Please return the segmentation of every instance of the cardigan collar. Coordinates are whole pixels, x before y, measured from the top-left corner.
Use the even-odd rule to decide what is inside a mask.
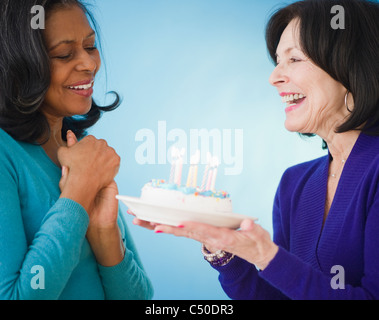
[[[337,249],[337,240],[341,231],[341,227],[345,219],[349,219],[349,215],[354,214],[348,210],[350,204],[358,187],[358,183],[368,169],[379,154],[379,137],[371,136],[361,133],[358,138],[343,168],[333,201],[323,227],[321,220],[319,225],[320,233],[317,249],[317,261],[323,261],[323,267],[330,268],[333,263],[333,258]],[[324,197],[320,200],[323,205],[320,214],[323,216],[325,208],[326,197],[330,158],[330,152],[329,156],[325,157],[323,169],[319,171],[322,176],[322,187],[324,190]],[[328,247],[327,251],[322,249]]]
[[[366,170],[374,163],[374,159],[379,155],[379,137],[369,136],[361,133],[356,142],[344,166],[334,198],[327,217],[324,224],[323,223],[327,190],[329,167],[329,154],[311,163],[316,165],[311,167],[309,172],[301,183],[301,191],[302,197],[295,199],[296,207],[295,224],[292,231],[291,245],[291,250],[305,261],[325,272],[329,272],[335,258],[338,242],[345,219],[349,219],[354,212],[349,211],[358,184],[364,175]]]

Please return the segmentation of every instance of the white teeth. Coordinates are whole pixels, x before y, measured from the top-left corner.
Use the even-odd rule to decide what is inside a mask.
[[[92,82],[86,85],[72,86],[68,86],[69,89],[80,90],[86,90],[90,89],[93,85],[94,81],[90,81]]]
[[[291,95],[286,95],[282,97],[282,102],[285,103],[292,103],[296,100],[301,99],[306,97],[305,95],[301,94],[289,94]]]

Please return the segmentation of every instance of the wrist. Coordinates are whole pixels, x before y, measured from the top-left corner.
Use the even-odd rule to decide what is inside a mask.
[[[64,188],[61,193],[60,198],[67,198],[72,200],[78,203],[83,206],[87,213],[91,212],[91,207],[94,200],[96,196],[97,192],[96,186],[92,184],[86,182],[85,180],[76,178],[73,174],[69,175],[65,184]]]
[[[275,257],[278,251],[279,251],[279,247],[274,243],[273,244],[270,248],[266,253],[263,259],[257,263],[255,263],[256,267],[262,271],[266,268]]]
[[[227,265],[234,257],[235,255],[228,252],[222,251],[224,250],[219,250],[213,253],[208,250],[203,243],[202,248],[202,252],[205,260],[209,262],[212,266],[219,267]]]

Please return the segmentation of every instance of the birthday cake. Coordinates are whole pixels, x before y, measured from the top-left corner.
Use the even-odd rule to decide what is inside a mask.
[[[232,203],[229,194],[224,191],[200,190],[200,188],[196,187],[179,186],[175,184],[167,182],[163,180],[152,180],[142,188],[141,198],[145,203],[182,210],[194,212],[221,213],[232,213]]]
[[[219,213],[232,213],[232,203],[228,192],[215,190],[215,182],[217,173],[218,159],[212,158],[208,155],[207,165],[204,172],[201,186],[196,186],[197,182],[197,174],[199,158],[198,152],[191,159],[191,164],[186,185],[181,185],[182,162],[180,156],[180,152],[176,151],[177,156],[173,162],[172,168],[169,181],[161,180],[152,180],[144,185],[141,194],[141,199],[146,203],[163,207],[194,212]]]

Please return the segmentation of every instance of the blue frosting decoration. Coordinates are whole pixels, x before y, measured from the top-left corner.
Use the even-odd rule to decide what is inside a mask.
[[[154,187],[169,190],[176,190],[182,192],[182,193],[187,195],[191,194],[195,194],[196,196],[213,197],[222,199],[227,198],[231,197],[230,196],[227,192],[223,191],[216,191],[216,192],[209,190],[205,191],[201,191],[197,188],[175,185],[177,184],[168,183],[164,180],[153,179],[152,181],[151,179],[151,186]]]

